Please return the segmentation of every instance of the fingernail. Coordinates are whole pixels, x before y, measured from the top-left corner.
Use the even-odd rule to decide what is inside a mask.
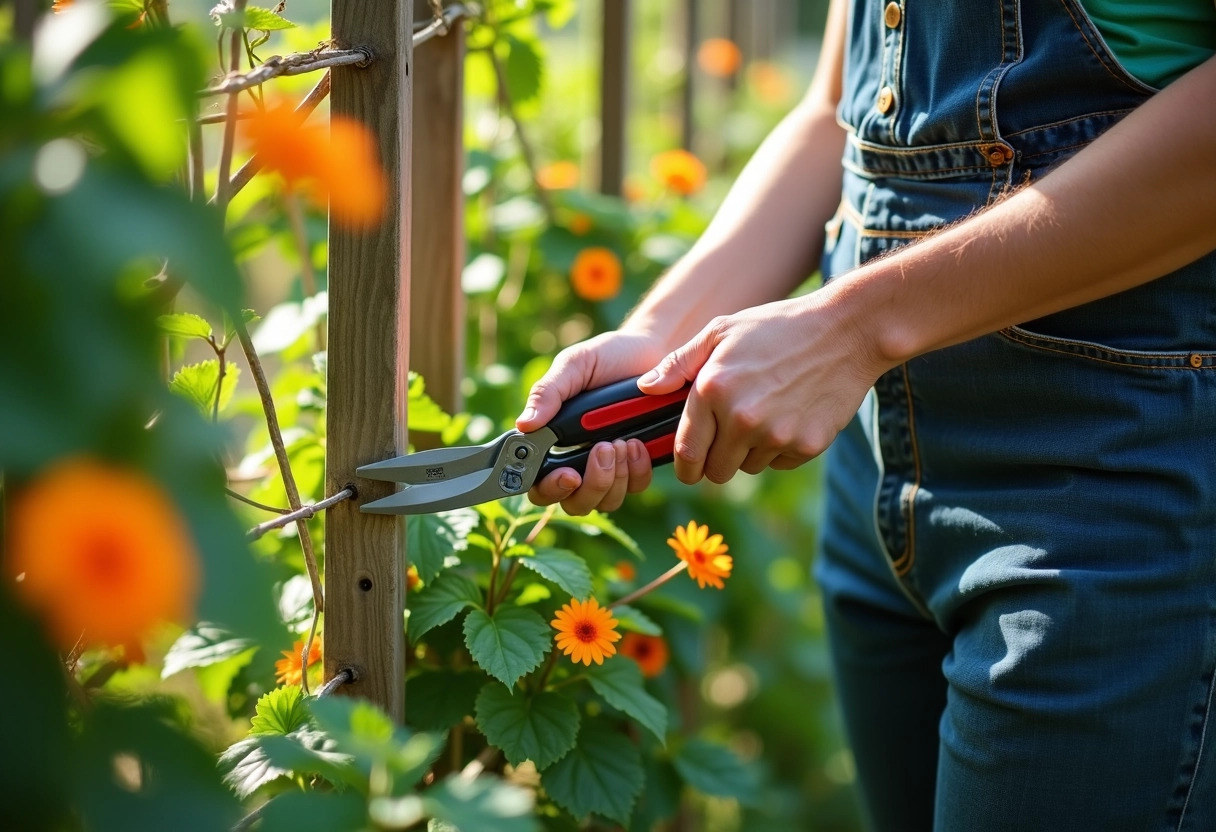
[[[642,456],[643,447],[641,443],[637,441],[632,441],[628,443],[629,456],[630,460],[635,461],[635,462],[640,460]]]
[[[613,448],[609,445],[602,445],[595,448],[595,460],[598,466],[602,468],[615,467],[615,454]]]
[[[639,384],[648,385],[653,383],[658,380],[660,374],[657,369],[652,369],[652,370],[643,375],[639,380]]]
[[[521,421],[530,421],[536,417],[537,412],[534,407],[529,406],[522,412]]]
[[[567,491],[572,491],[577,487],[579,483],[577,478],[573,475],[568,473],[559,476],[557,483],[559,487]]]

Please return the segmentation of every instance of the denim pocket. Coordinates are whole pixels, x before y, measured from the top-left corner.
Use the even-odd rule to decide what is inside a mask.
[[[1083,360],[1134,368],[1154,370],[1183,370],[1216,369],[1216,352],[1165,350],[1160,351],[1119,349],[1095,342],[1036,333],[1022,326],[1010,326],[997,333],[1005,339],[1027,348],[1070,356]]]

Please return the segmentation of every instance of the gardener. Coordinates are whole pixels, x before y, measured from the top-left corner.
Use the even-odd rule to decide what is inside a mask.
[[[1216,214],[1216,10],[1210,0],[1127,5],[1105,0],[960,0],[938,3],[833,0],[819,69],[807,96],[770,135],[737,181],[708,230],[619,328],[562,352],[532,393],[518,427],[535,430],[577,391],[644,372],[643,390],[661,394],[696,379],[675,444],[675,473],[685,483],[798,466],[827,450],[827,508],[815,570],[825,601],[839,690],[867,813],[878,830],[1216,830]],[[578,513],[614,507],[650,482],[650,464],[637,441],[598,447],[585,475],[556,471],[533,490],[532,499]],[[786,299],[818,262],[826,279],[823,289]]]

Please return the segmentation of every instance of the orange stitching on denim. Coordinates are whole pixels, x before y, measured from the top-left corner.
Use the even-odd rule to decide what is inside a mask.
[[[1064,9],[1088,48],[1103,67],[1113,78],[1125,86],[1139,93],[1146,93],[1146,89],[1138,87],[1110,66],[1108,62],[1090,40],[1083,27],[1077,19],[1069,5],[1068,0],[1059,0],[1060,4]]]
[[[1115,115],[1125,115],[1136,108],[1123,108],[1121,109],[1100,111],[1031,127],[1026,128],[1005,135],[1006,138],[1023,135],[1051,128],[1102,116]]]
[[[1178,364],[1147,363],[1164,360],[1166,356],[1121,351],[1086,342],[1051,338],[1010,327],[998,331],[999,335],[1029,348],[1073,357],[1084,360],[1124,367],[1164,370],[1216,370],[1216,353],[1179,352],[1174,359],[1172,352],[1169,360],[1177,360]],[[1109,356],[1122,356],[1129,360],[1119,361],[1086,354],[1078,350],[1063,349],[1064,345],[1093,350]],[[1205,361],[1210,360],[1214,362],[1197,368],[1192,366],[1189,361],[1190,355],[1200,355]]]
[[[910,442],[912,447],[914,467],[914,480],[907,494],[907,504],[908,508],[905,547],[900,557],[891,563],[898,577],[904,577],[911,569],[915,561],[915,499],[921,485],[922,471],[918,445],[916,438],[912,391],[907,363],[900,366],[904,377],[905,390],[907,398],[907,422]]]
[[[932,233],[931,230],[922,231],[883,229],[875,229],[867,228],[862,215],[846,199],[841,202],[838,212],[841,219],[849,221],[860,237],[872,238],[920,239]]]

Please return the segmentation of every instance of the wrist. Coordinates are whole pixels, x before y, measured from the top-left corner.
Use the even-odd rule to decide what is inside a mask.
[[[866,376],[871,383],[889,370],[899,366],[916,355],[899,316],[894,314],[893,299],[885,296],[881,280],[861,279],[857,273],[831,282],[821,289],[806,296],[817,304],[850,357],[850,365]]]

